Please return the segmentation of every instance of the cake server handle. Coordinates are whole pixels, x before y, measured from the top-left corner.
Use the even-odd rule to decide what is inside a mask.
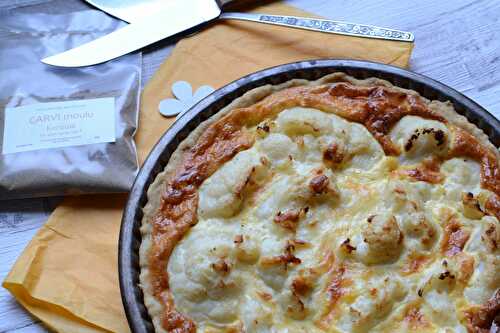
[[[231,12],[224,12],[220,15],[219,19],[241,20],[276,25],[321,32],[359,37],[392,40],[406,42],[414,42],[414,36],[412,33],[404,31],[368,25],[322,19],[278,15],[258,14]]]

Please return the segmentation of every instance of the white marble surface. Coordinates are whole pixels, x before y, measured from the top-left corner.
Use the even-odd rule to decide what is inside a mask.
[[[423,0],[418,1],[378,0],[353,1],[349,0],[287,0],[288,3],[332,19],[371,24],[412,31],[417,38],[411,62],[411,70],[423,74],[440,81],[460,91],[480,104],[500,118],[500,2],[496,0],[463,0],[445,1]],[[57,199],[32,199],[34,200],[0,202],[0,281],[4,278],[20,253],[46,219],[55,206]],[[7,291],[0,287],[0,333],[31,333],[48,332],[43,326],[20,307]],[[145,83],[169,54],[173,46],[165,43],[160,43],[145,50],[143,68]],[[32,0],[1,0],[0,7],[10,4],[32,2]]]

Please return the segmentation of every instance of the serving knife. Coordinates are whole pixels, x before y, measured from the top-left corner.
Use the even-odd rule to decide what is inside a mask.
[[[164,5],[154,13],[143,17],[109,34],[64,52],[42,59],[45,64],[63,67],[79,67],[97,64],[108,61],[169,37],[188,32],[194,32],[211,22],[220,19],[225,20],[229,19],[242,20],[329,33],[360,37],[393,40],[411,43],[414,39],[413,33],[368,25],[321,19],[288,16],[229,12],[223,13],[216,0],[183,0],[181,1],[165,1]]]

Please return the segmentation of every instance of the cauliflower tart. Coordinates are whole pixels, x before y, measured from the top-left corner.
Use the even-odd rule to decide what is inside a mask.
[[[248,92],[199,126],[180,144],[164,170],[150,187],[141,228],[140,281],[145,303],[157,332],[187,333],[248,332],[498,332],[500,317],[500,224],[500,176],[498,167],[499,153],[483,132],[455,112],[451,104],[427,100],[414,91],[402,89],[380,79],[358,80],[342,73],[334,73],[316,81],[294,80],[275,86],[264,86]]]

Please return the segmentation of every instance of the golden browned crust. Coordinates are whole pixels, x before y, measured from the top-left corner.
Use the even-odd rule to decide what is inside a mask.
[[[379,143],[387,155],[400,155],[399,149],[391,140],[388,134],[392,127],[404,116],[412,115],[445,123],[454,135],[450,153],[443,160],[456,156],[470,157],[481,164],[481,186],[495,193],[495,198],[489,198],[488,213],[498,216],[498,196],[500,192],[500,176],[498,170],[498,152],[479,129],[467,122],[465,118],[456,114],[450,104],[426,100],[413,91],[405,90],[378,79],[357,80],[342,73],[335,73],[313,82],[302,80],[293,80],[278,86],[269,86],[258,88],[248,93],[199,126],[176,150],[164,172],[160,174],[148,191],[149,202],[144,209],[143,224],[141,230],[143,238],[140,251],[141,267],[141,285],[145,294],[145,302],[158,332],[188,333],[197,331],[195,323],[185,315],[177,312],[169,288],[166,268],[171,252],[182,237],[197,221],[198,187],[224,163],[241,151],[253,146],[254,137],[246,130],[247,126],[253,126],[268,118],[273,118],[284,109],[298,106],[309,107],[336,114],[348,120],[364,125]],[[455,222],[450,221],[441,249],[449,256],[459,253],[468,237]],[[434,183],[443,181],[438,169],[441,161],[426,161],[417,169],[403,171],[405,175],[413,179]],[[346,283],[342,268],[338,268],[338,273],[332,281],[328,290],[334,300],[341,296]],[[328,177],[321,175],[310,184],[313,189],[320,192],[328,185]],[[324,158],[336,162],[341,154],[335,146],[325,153]],[[275,222],[288,226],[295,219],[288,213],[276,217]],[[289,249],[282,257],[292,264],[297,259]],[[408,314],[413,324],[419,322],[418,310]],[[409,271],[418,269],[418,264],[414,264]],[[434,133],[438,142],[441,134]],[[325,319],[332,314],[326,312]]]

